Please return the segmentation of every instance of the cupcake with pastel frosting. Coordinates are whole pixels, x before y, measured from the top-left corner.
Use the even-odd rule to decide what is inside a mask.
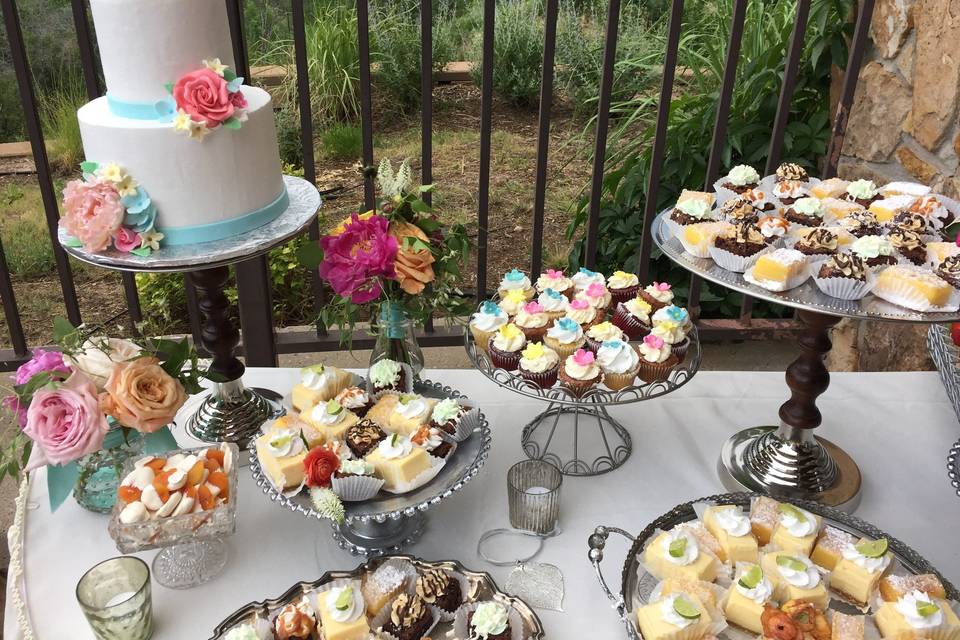
[[[525,379],[544,389],[552,387],[557,381],[560,359],[556,352],[539,342],[529,343],[522,353],[519,365],[519,374]]]
[[[851,253],[864,260],[868,267],[875,268],[890,266],[897,263],[894,246],[887,237],[875,235],[861,237],[854,241],[850,246]]]
[[[586,268],[581,267],[575,275],[573,275],[571,279],[574,285],[575,291],[583,291],[591,284],[597,283],[600,284],[605,284],[605,278],[603,274]]]
[[[513,269],[505,274],[499,285],[498,291],[501,297],[505,297],[508,292],[515,291],[521,291],[528,302],[534,297],[535,291],[532,285],[529,277],[518,269]]]
[[[612,296],[612,300],[614,305],[621,302],[625,302],[636,296],[639,289],[639,278],[634,274],[623,271],[615,271],[612,275],[608,277],[606,284],[608,290]]]
[[[613,297],[604,284],[592,283],[584,290],[577,293],[574,302],[577,300],[584,300],[597,310],[598,316],[604,317],[609,308]]]
[[[495,303],[491,301],[486,301],[481,304],[480,309],[471,318],[469,325],[476,344],[480,348],[486,351],[490,340],[494,333],[501,327],[509,322],[509,315]]]
[[[671,351],[677,358],[679,362],[683,360],[689,347],[689,342],[688,333],[690,326],[689,324],[685,325],[680,319],[674,319],[670,318],[654,322],[650,334],[662,339],[671,349]]]
[[[513,321],[523,332],[528,342],[538,341],[542,339],[548,328],[550,321],[543,307],[537,301],[527,302],[514,318]]]
[[[652,306],[654,311],[672,303],[674,296],[671,285],[665,282],[658,282],[654,281],[651,285],[649,285],[639,292],[639,296]]]
[[[596,353],[603,342],[618,340],[626,340],[625,336],[622,330],[611,322],[606,321],[594,325],[587,330],[585,335],[586,341],[586,348]]]
[[[520,353],[527,343],[523,332],[514,323],[508,323],[500,328],[489,342],[489,355],[494,366],[509,371],[516,371],[520,358]]]
[[[658,336],[652,333],[644,338],[637,348],[640,356],[639,370],[638,375],[642,380],[649,383],[667,380],[671,370],[680,360],[672,353],[671,346]]]
[[[654,308],[645,297],[639,296],[617,305],[613,318],[612,323],[619,328],[631,339],[637,339],[648,333],[652,325],[651,316]]]
[[[547,330],[544,340],[545,345],[557,353],[561,359],[573,354],[584,345],[585,339],[582,327],[573,319],[564,317],[555,321],[553,326]]]
[[[537,301],[543,308],[549,319],[552,321],[562,317],[566,314],[569,308],[569,300],[566,295],[559,291],[551,288],[547,288],[538,296]]]
[[[524,292],[520,290],[513,290],[502,296],[499,304],[500,308],[512,318],[517,315],[524,305],[529,301]]]
[[[583,327],[588,327],[595,323],[598,318],[598,310],[590,304],[587,300],[581,299],[576,299],[570,302],[566,317],[575,321]]]
[[[546,269],[538,278],[535,286],[537,291],[541,294],[551,289],[565,296],[572,296],[574,288],[574,284],[571,278],[567,277],[562,270]]]
[[[565,358],[560,368],[559,377],[563,385],[576,395],[581,396],[595,385],[600,383],[602,376],[602,371],[596,362],[596,358],[593,352],[583,349],[578,349],[575,353]]]
[[[633,346],[623,340],[610,340],[603,342],[597,351],[597,362],[603,374],[603,382],[610,389],[616,391],[632,385],[638,374],[640,365],[640,358]]]

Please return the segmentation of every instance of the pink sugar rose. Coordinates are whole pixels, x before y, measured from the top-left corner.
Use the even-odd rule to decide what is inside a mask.
[[[595,360],[595,356],[593,352],[585,349],[579,349],[573,354],[573,359],[576,364],[583,366],[587,366],[593,364]]]
[[[118,251],[127,253],[139,246],[141,242],[139,234],[132,230],[122,226],[114,233],[114,245]]]
[[[652,283],[652,287],[656,290],[661,291],[667,291],[671,290],[671,285],[668,283],[659,283],[655,281]]]
[[[605,286],[598,283],[590,284],[586,290],[586,295],[590,297],[603,297],[607,291]]]
[[[245,109],[248,107],[248,103],[245,97],[241,91],[237,91],[229,94],[230,101],[233,106],[238,109]]]
[[[550,278],[559,279],[564,277],[564,272],[561,270],[547,269],[546,273]]]
[[[660,337],[656,336],[651,333],[644,337],[643,342],[649,347],[656,349],[660,349],[665,345],[664,341]]]
[[[590,303],[583,299],[576,299],[571,301],[569,305],[571,309],[579,310],[583,310],[590,307]]]
[[[34,443],[27,471],[49,464],[60,465],[74,461],[101,448],[104,437],[109,428],[105,415],[100,410],[96,386],[83,374],[75,371],[60,387],[52,390],[42,389],[36,392],[27,411],[27,419],[23,431]]]
[[[523,309],[526,313],[531,314],[538,314],[544,312],[544,307],[537,302],[533,301],[524,305]]]
[[[182,109],[191,116],[194,121],[205,122],[208,128],[214,129],[235,114],[236,106],[233,102],[225,79],[210,69],[202,68],[186,74],[177,81],[173,88],[173,96],[178,109]]]
[[[78,239],[86,250],[92,252],[103,251],[109,247],[114,234],[121,224],[125,213],[121,198],[114,185],[102,181],[90,182],[75,180],[68,183],[63,192],[64,197],[63,202],[64,213],[59,224],[72,236]]]

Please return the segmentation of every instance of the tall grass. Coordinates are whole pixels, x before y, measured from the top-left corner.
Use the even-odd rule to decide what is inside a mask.
[[[51,89],[40,96],[40,114],[43,131],[48,144],[49,159],[54,170],[63,173],[75,171],[77,166],[83,159],[83,149],[77,111],[87,101],[85,92],[78,76],[62,76]]]
[[[54,255],[38,190],[28,189],[15,182],[10,182],[0,190],[0,230],[3,234],[5,255],[11,274],[22,277],[39,277],[49,273],[55,268]]]
[[[503,0],[497,3],[495,25],[493,82],[494,90],[507,101],[518,106],[530,106],[537,103],[540,89],[543,39],[539,2],[535,0]],[[474,82],[479,86],[482,78],[482,36],[475,37],[472,50]]]

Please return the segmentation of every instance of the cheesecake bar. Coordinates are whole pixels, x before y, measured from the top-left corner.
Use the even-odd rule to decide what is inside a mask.
[[[712,582],[717,576],[719,562],[715,556],[701,549],[696,537],[688,530],[676,529],[669,532],[663,532],[654,539],[644,551],[643,562],[648,571],[659,579],[674,578]]]
[[[881,578],[879,585],[880,596],[883,600],[889,602],[895,602],[913,591],[919,591],[934,599],[946,599],[945,589],[939,578],[934,574],[919,574],[917,575],[889,575]]]
[[[821,523],[821,517],[788,503],[782,503],[779,507],[780,517],[771,541],[781,552],[809,557],[816,542]]]
[[[644,640],[699,640],[707,635],[713,621],[705,607],[693,594],[674,594],[656,602],[638,608],[636,612],[638,627]]]
[[[753,534],[750,519],[735,505],[708,506],[703,515],[703,523],[709,533],[719,542],[719,558],[724,562],[731,564],[739,562],[747,562],[754,563],[758,562],[758,546],[757,541]]]
[[[819,536],[810,556],[811,560],[817,565],[831,571],[833,570],[842,557],[843,549],[848,545],[854,545],[858,539],[850,533],[829,525],[825,525]]]
[[[753,533],[757,539],[760,546],[764,546],[769,543],[780,517],[779,508],[779,502],[775,499],[764,496],[758,496],[752,499],[750,513],[750,520]]]
[[[772,551],[762,555],[760,564],[764,575],[769,578],[774,587],[774,598],[781,602],[796,600],[807,602],[822,610],[826,610],[829,600],[827,591],[819,571],[806,556],[792,555],[779,551]]]
[[[849,544],[842,550],[842,557],[836,565],[831,575],[831,588],[860,604],[868,603],[882,576],[891,563],[892,557],[887,551],[887,541],[884,539],[873,541],[863,538],[855,544]]]

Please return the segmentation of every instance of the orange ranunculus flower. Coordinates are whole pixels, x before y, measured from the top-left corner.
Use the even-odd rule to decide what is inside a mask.
[[[328,235],[333,236],[337,236],[341,234],[345,231],[346,227],[352,220],[352,216],[349,216],[340,222]],[[358,215],[359,220],[366,220],[372,217],[375,213],[372,209],[366,212]]]
[[[145,433],[151,433],[170,423],[187,398],[185,391],[179,380],[174,379],[159,366],[159,360],[154,357],[142,357],[131,361],[116,364],[105,385],[105,392],[100,394],[100,407],[103,412],[113,417],[121,424]]]
[[[390,224],[389,233],[397,238],[399,246],[395,263],[397,278],[403,291],[409,294],[414,295],[421,293],[427,284],[433,281],[435,277],[432,265],[436,259],[429,250],[423,249],[415,251],[408,248],[404,238],[414,238],[430,245],[430,240],[422,230],[412,223],[400,222],[394,222]]]

